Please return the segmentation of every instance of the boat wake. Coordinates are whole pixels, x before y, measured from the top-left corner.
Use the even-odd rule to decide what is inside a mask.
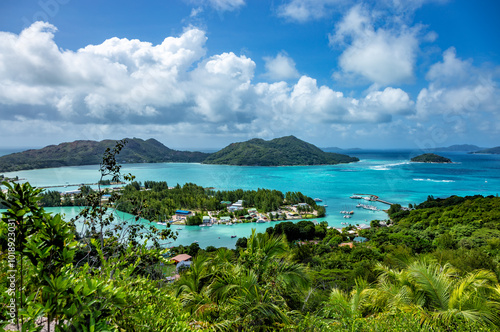
[[[412,180],[416,181],[420,181],[435,182],[447,183],[456,182],[453,180],[438,180],[427,178],[428,179],[419,178],[415,178]]]
[[[389,164],[373,166],[368,167],[373,170],[389,170],[394,167],[404,165],[410,164],[410,162],[406,161],[404,162]]]

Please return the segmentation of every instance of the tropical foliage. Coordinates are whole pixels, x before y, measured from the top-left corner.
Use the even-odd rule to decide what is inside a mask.
[[[141,190],[141,184],[135,181],[125,187],[116,203],[116,209],[125,212],[135,214],[138,206],[143,207],[147,206],[147,209],[142,209],[141,216],[149,220],[163,220],[168,219],[179,209],[203,211],[227,211],[224,201],[235,202],[241,199],[245,207],[253,207],[264,213],[277,210],[285,205],[291,205],[301,203],[307,203],[311,209],[317,210],[319,217],[325,214],[324,207],[317,205],[315,201],[299,192],[288,192],[284,194],[277,190],[262,189],[252,190],[215,191],[211,189],[207,189],[192,183],[187,183],[182,186],[178,184],[169,190],[166,182],[145,181],[144,186],[147,190]]]

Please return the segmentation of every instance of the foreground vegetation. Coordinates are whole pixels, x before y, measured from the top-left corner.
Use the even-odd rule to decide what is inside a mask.
[[[493,331],[499,327],[500,293],[498,261],[500,257],[498,234],[500,227],[500,199],[496,197],[453,197],[443,200],[430,198],[411,211],[403,211],[394,205],[389,212],[394,223],[392,227],[378,227],[375,220],[370,231],[358,231],[370,241],[351,247],[337,245],[350,240],[353,235],[307,221],[281,223],[261,234],[253,233],[250,238],[240,241],[236,250],[211,248],[195,250],[192,264],[174,284],[166,284],[163,272],[169,262],[164,258],[184,250],[178,247],[171,252],[124,240],[116,236],[100,237],[99,232],[90,233],[88,238],[75,234],[73,226],[57,216],[47,214],[37,203],[40,190],[32,188],[27,184],[6,184],[11,191],[0,199],[10,210],[4,214],[1,225],[2,265],[2,303],[1,320],[10,321],[10,298],[7,281],[10,276],[8,232],[13,220],[16,226],[16,280],[17,318],[25,330],[35,330],[52,322],[51,329],[61,331],[109,330],[120,331],[187,331],[191,330],[254,331],[383,331],[387,330],[458,331]]]
[[[3,328],[38,331],[44,327],[50,331],[372,331],[497,331],[500,326],[500,268],[500,198],[476,196],[441,199],[430,198],[409,211],[394,204],[388,212],[391,219],[387,228],[380,221],[372,221],[370,230],[358,230],[356,234],[329,228],[326,223],[315,225],[309,221],[279,223],[262,233],[238,240],[236,249],[192,246],[165,250],[158,246],[158,240],[175,236],[171,231],[159,232],[154,226],[115,220],[106,212],[113,202],[102,204],[102,192],[91,192],[85,197],[89,208],[82,212],[86,232],[76,233],[73,223],[45,212],[39,204],[41,191],[26,184],[3,183],[10,191],[0,195],[0,202],[8,208],[0,224],[1,265],[0,276],[0,316]],[[194,257],[190,268],[180,271],[180,278],[173,283],[166,283],[166,272],[174,270],[167,258],[186,251]],[[100,175],[118,178],[120,169],[114,158],[119,149],[106,153]],[[369,241],[348,245],[357,234]],[[136,206],[137,219],[143,209]],[[126,181],[133,181],[133,176],[126,176]]]

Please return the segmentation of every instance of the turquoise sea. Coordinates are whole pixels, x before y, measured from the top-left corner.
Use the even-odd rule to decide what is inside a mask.
[[[360,150],[347,153],[360,158],[360,162],[350,164],[329,166],[257,167],[250,167],[173,163],[145,164],[123,164],[122,174],[132,173],[138,181],[153,180],[167,181],[170,186],[191,182],[206,187],[212,187],[223,190],[229,190],[241,188],[246,190],[262,188],[275,189],[282,191],[299,191],[313,198],[321,198],[326,206],[327,216],[316,221],[326,220],[331,227],[342,227],[342,223],[347,221],[353,224],[369,223],[372,219],[387,219],[386,215],[383,211],[376,212],[354,208],[359,201],[348,198],[353,194],[374,194],[387,201],[403,205],[422,202],[430,195],[437,197],[447,197],[451,195],[497,195],[500,191],[500,155],[473,155],[455,152],[439,152],[440,155],[450,158],[454,163],[450,164],[432,164],[410,163],[410,158],[423,152],[406,150],[389,151]],[[196,240],[202,248],[208,245],[234,247],[237,238],[231,238],[234,234],[238,237],[250,236],[252,227],[261,232],[275,223],[223,225],[209,227],[187,226],[172,226],[179,234],[177,240],[167,245],[188,245]],[[25,179],[35,186],[66,185],[51,190],[67,191],[78,188],[70,184],[94,183],[99,180],[98,166],[79,166],[14,172],[3,175]],[[77,212],[77,208],[65,207],[48,209],[54,212],[60,212],[73,217]],[[355,210],[352,219],[343,219],[340,210]],[[381,209],[387,209],[387,205],[380,203],[369,202]]]

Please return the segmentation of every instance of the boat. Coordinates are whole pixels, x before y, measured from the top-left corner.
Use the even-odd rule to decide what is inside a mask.
[[[166,226],[166,222],[157,222],[158,225],[161,225]]]
[[[364,197],[357,195],[353,195],[349,197],[352,199],[361,199]]]
[[[232,235],[231,238],[236,238],[236,235]]]
[[[180,230],[184,229],[182,227],[177,227],[176,229]]]
[[[323,201],[319,198],[314,198],[314,201],[317,202],[321,202]]]

